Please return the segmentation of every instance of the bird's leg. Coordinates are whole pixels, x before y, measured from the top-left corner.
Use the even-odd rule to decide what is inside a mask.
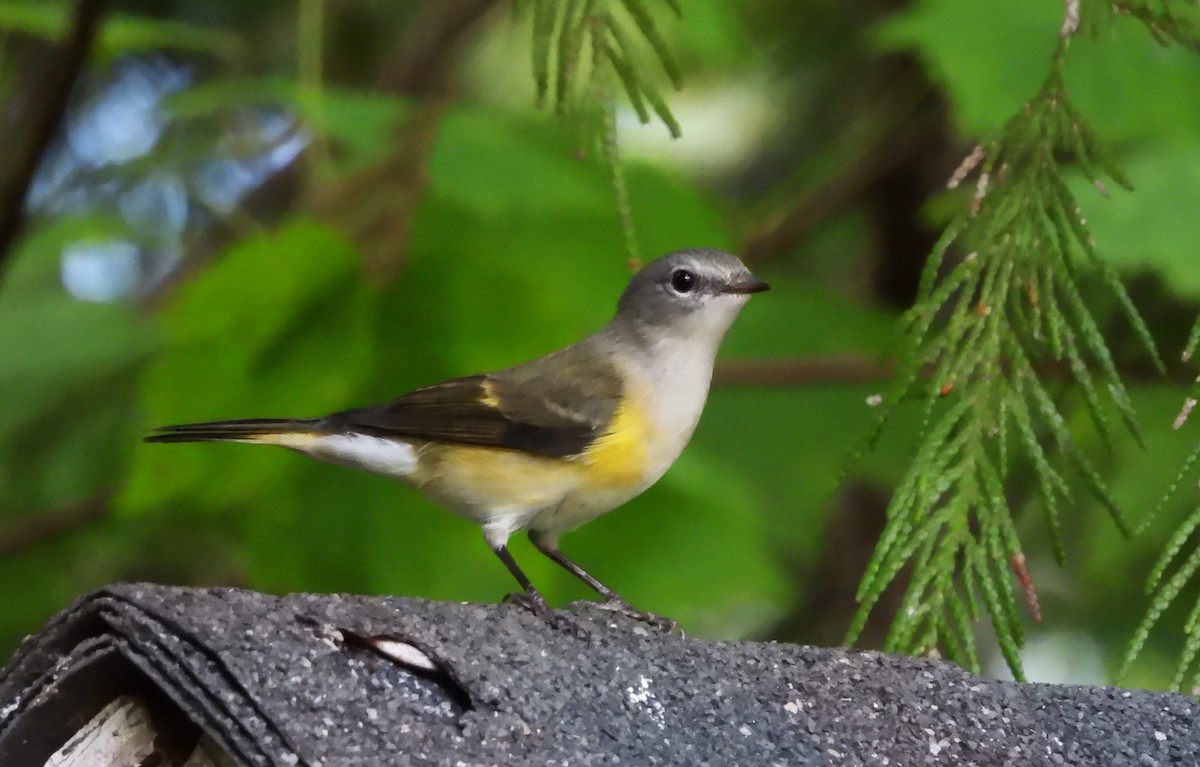
[[[581,638],[587,638],[581,627],[572,619],[554,611],[549,607],[544,597],[540,594],[517,564],[504,543],[492,545],[493,550],[521,585],[524,591],[506,595],[504,602],[515,604],[543,619],[552,627],[572,633]]]
[[[524,590],[520,593],[511,593],[506,596],[505,601],[517,604],[536,614],[544,615],[549,613],[549,608],[543,596],[536,589],[528,578],[516,563],[505,544],[492,545],[493,550]]]
[[[636,609],[623,599],[612,589],[604,584],[577,564],[565,556],[557,546],[557,535],[543,531],[531,530],[528,536],[535,548],[593,589],[603,598],[602,607],[649,624],[670,632],[679,626],[676,622],[668,618],[646,611]]]
[[[618,594],[564,555],[558,547],[555,535],[540,531],[530,530],[529,539],[538,550],[589,586],[607,601],[622,601]]]

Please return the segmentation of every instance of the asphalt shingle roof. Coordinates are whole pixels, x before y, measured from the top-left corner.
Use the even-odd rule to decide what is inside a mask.
[[[576,606],[550,622],[513,605],[450,604],[409,598],[308,595],[272,596],[236,589],[199,590],[149,585],[118,585],[86,596],[27,641],[0,674],[0,764],[25,764],[30,754],[48,754],[104,704],[128,688],[157,688],[224,748],[248,765],[812,765],[1177,765],[1200,765],[1200,709],[1192,699],[1172,694],[1076,686],[1024,685],[974,676],[948,663],[865,652],[752,642],[709,642],[665,634],[596,607]],[[380,656],[363,639],[386,636],[417,648],[438,667],[431,673]]]

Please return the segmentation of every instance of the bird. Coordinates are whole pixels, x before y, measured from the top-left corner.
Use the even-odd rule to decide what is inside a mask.
[[[548,610],[545,600],[511,555],[507,546],[512,535],[524,529],[535,548],[598,593],[602,606],[654,623],[658,617],[634,608],[617,593],[562,553],[559,536],[620,506],[655,484],[677,459],[692,436],[706,402],[719,346],[751,295],[770,289],[735,256],[716,249],[689,249],[669,253],[650,262],[632,276],[608,325],[578,342],[522,364],[492,372],[456,378],[417,389],[384,404],[345,410],[317,418],[258,418],[169,425],[154,430],[145,440],[153,443],[232,442],[280,446],[320,460],[390,477],[413,487],[447,509],[479,524],[488,545],[523,589],[511,597],[538,611]]]

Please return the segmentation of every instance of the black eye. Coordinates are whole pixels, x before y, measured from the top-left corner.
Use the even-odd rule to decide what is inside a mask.
[[[677,269],[671,276],[671,286],[677,292],[683,294],[691,292],[695,286],[696,282],[696,277],[692,272],[685,269]]]

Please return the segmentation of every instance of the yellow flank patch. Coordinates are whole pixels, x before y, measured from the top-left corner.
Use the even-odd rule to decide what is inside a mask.
[[[555,505],[578,484],[579,468],[563,460],[531,455],[515,451],[485,447],[443,444],[431,444],[424,449],[416,484],[429,494],[459,512],[472,516],[472,511],[491,512],[496,506],[535,510]]]
[[[585,466],[585,479],[589,485],[604,487],[632,487],[643,483],[646,474],[647,446],[649,439],[649,425],[644,409],[626,397],[614,414],[609,429],[586,449],[577,459]]]

